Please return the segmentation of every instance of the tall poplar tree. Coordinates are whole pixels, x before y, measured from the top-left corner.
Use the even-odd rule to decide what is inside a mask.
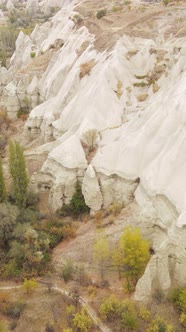
[[[0,201],[1,203],[5,201],[6,199],[6,190],[4,177],[2,163],[1,156],[0,159]]]
[[[17,142],[10,141],[9,146],[9,168],[10,174],[12,178],[12,184],[13,196],[15,200],[16,205],[20,207],[24,207],[26,202],[28,189],[28,185],[29,181],[26,169],[26,165],[23,153],[23,150],[19,143]]]

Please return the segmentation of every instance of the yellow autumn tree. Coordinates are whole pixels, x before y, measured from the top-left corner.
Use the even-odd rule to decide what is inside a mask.
[[[128,282],[133,281],[136,283],[139,278],[143,275],[145,268],[150,258],[149,248],[149,244],[148,240],[144,239],[141,234],[138,228],[127,227],[124,231],[117,245],[117,246],[113,252],[113,263],[117,268],[120,274],[124,275],[127,278]]]

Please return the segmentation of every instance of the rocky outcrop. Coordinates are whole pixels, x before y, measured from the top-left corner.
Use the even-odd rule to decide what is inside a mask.
[[[49,21],[40,26],[36,26],[30,37],[20,33],[16,43],[16,50],[10,62],[9,75],[15,73],[14,80],[6,83],[5,72],[1,78],[6,104],[9,114],[16,114],[17,109],[28,99],[31,112],[25,125],[24,134],[28,142],[40,138],[43,145],[29,152],[28,159],[39,159],[38,164],[33,166],[32,186],[36,191],[48,193],[48,204],[52,212],[69,202],[74,192],[77,179],[82,183],[82,189],[85,199],[93,214],[102,208],[106,208],[111,204],[117,202],[127,206],[135,198],[138,205],[136,216],[145,234],[151,241],[154,254],[137,286],[136,299],[143,299],[150,295],[155,284],[165,291],[175,282],[183,284],[186,273],[184,268],[186,257],[184,242],[186,219],[186,178],[185,174],[186,136],[185,124],[186,38],[164,40],[162,35],[158,40],[130,37],[122,34],[120,29],[120,37],[112,49],[98,52],[94,45],[95,37],[82,23],[74,20],[73,2],[44,1],[39,4],[41,9],[46,12],[53,7],[60,6],[61,8]],[[83,134],[95,129],[100,137],[95,143],[91,156],[82,140]],[[30,55],[34,52],[33,59]]]
[[[25,11],[27,15],[31,15],[32,17],[39,13],[39,5],[38,0],[28,0],[26,4],[26,6]]]

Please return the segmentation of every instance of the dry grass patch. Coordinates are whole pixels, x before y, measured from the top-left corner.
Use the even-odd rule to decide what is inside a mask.
[[[96,64],[95,60],[93,59],[89,61],[80,65],[80,71],[79,76],[81,80],[85,75],[89,75],[92,69]]]
[[[148,94],[140,94],[142,95],[138,95],[137,98],[139,102],[142,102],[146,100],[148,96]]]

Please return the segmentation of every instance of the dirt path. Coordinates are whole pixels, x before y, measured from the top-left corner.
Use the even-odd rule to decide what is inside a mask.
[[[100,331],[105,332],[112,332],[109,327],[108,327],[104,324],[103,323],[97,315],[95,311],[93,309],[84,298],[80,296],[79,303],[84,307],[85,307],[89,315],[92,319],[94,323],[98,328],[99,326]],[[71,296],[69,292],[65,289],[57,286],[56,285],[52,285],[52,289],[57,290],[55,291],[59,292],[64,295],[71,298]],[[4,286],[0,287],[0,290],[10,290],[17,289],[21,288],[21,285],[16,286],[14,285],[12,286]]]
[[[135,37],[151,39],[155,40],[162,35],[166,39],[174,37],[179,29],[175,28],[180,22],[180,28],[183,28],[183,22],[185,15],[186,7],[186,3],[178,4],[173,2],[167,6],[163,6],[162,2],[156,3],[144,3],[126,5],[119,3],[119,9],[117,9],[118,3],[114,0],[100,2],[99,0],[86,0],[75,6],[75,11],[79,12],[83,19],[81,23],[77,25],[77,28],[84,26],[88,27],[89,32],[95,35],[95,46],[98,51],[102,51],[106,49],[111,49],[122,35],[126,34]],[[106,8],[106,15],[100,19],[97,19],[96,14],[101,8]],[[181,30],[181,35],[185,32]]]

